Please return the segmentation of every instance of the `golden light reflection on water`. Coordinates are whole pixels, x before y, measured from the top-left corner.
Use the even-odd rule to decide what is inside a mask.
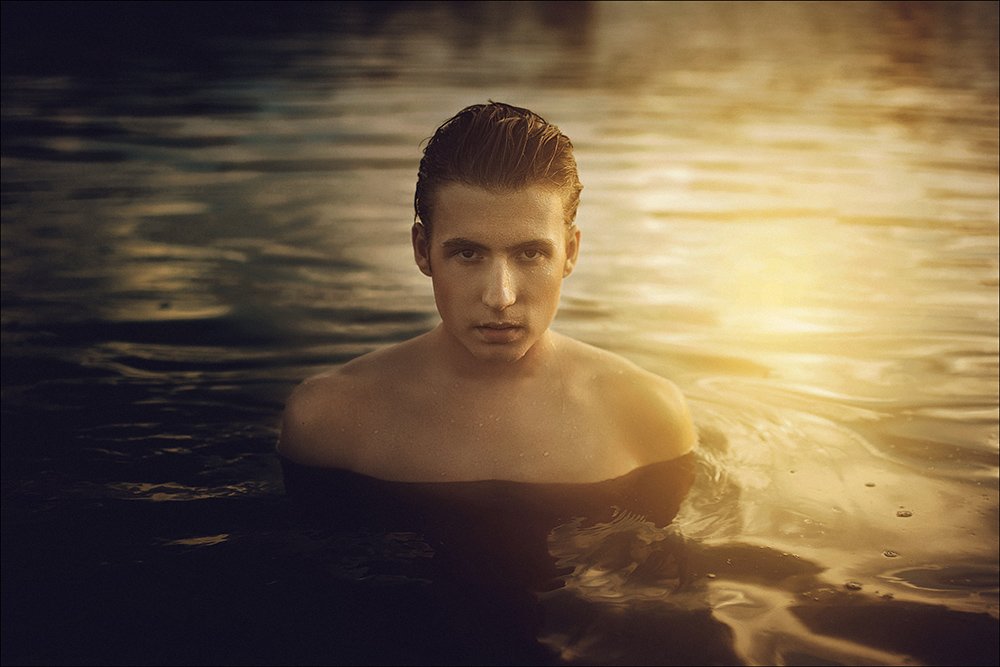
[[[839,262],[830,261],[829,248],[833,241],[820,225],[805,225],[794,221],[790,223],[737,225],[726,229],[720,255],[721,260],[714,289],[720,302],[720,324],[730,329],[736,337],[758,334],[780,335],[830,331],[831,324],[809,319],[815,306],[846,281],[838,274],[844,269]]]
[[[214,546],[220,544],[229,540],[230,535],[226,533],[196,537],[183,538],[164,542],[165,545],[170,546],[174,545],[181,546],[192,546],[196,547],[207,546]]]
[[[840,664],[893,665],[905,664],[908,660],[905,654],[874,648],[849,639],[820,634],[811,633],[797,616],[790,612],[781,592],[744,582],[736,584],[728,583],[713,585],[710,594],[713,613],[734,629],[737,652],[751,664],[761,665],[798,664],[804,657],[823,656],[823,661],[832,660]]]

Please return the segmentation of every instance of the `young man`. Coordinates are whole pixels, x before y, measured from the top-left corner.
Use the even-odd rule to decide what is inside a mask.
[[[431,279],[441,324],[423,335],[370,353],[304,382],[295,390],[286,407],[278,450],[287,460],[307,466],[345,470],[388,481],[415,482],[494,480],[585,483],[614,479],[644,466],[677,458],[692,450],[697,436],[682,395],[673,384],[617,356],[551,331],[563,280],[571,274],[579,254],[581,233],[574,223],[581,188],[570,139],[530,110],[492,102],[468,107],[440,126],[425,148],[417,180],[412,244],[417,267]]]

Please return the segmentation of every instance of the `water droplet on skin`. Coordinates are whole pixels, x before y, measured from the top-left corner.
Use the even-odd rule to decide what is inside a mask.
[[[899,556],[899,554],[893,550],[889,550],[887,549],[882,552],[884,557],[890,558],[894,558]]]
[[[544,457],[547,457],[551,454],[547,451],[546,451],[542,453]]]
[[[902,518],[910,517],[913,515],[912,511],[908,510],[899,510],[895,513],[897,517],[904,517]]]
[[[714,579],[718,576],[714,573],[708,573],[707,572],[706,577],[710,579]]]
[[[863,587],[862,584],[856,581],[849,581],[844,584],[844,586],[846,589],[855,591],[862,590]]]

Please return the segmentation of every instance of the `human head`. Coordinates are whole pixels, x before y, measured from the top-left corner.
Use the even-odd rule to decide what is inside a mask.
[[[513,192],[532,186],[543,186],[559,193],[562,199],[565,224],[570,227],[575,219],[582,185],[579,181],[572,143],[558,128],[530,110],[496,102],[468,106],[441,125],[426,145],[419,169],[414,200],[415,220],[423,225],[429,235],[433,226],[435,192],[446,183],[461,183],[497,193]]]
[[[429,236],[421,226],[414,224],[412,237],[415,260],[422,273],[432,278],[436,306],[441,318],[444,337],[480,361],[509,362],[522,359],[546,336],[558,308],[562,282],[573,270],[579,250],[580,231],[574,226],[566,227],[561,195],[548,187],[532,186],[506,192],[495,192],[462,183],[445,183],[436,194],[435,229]]]

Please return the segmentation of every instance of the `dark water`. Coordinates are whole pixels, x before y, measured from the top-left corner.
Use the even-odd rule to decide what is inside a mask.
[[[20,4],[2,5],[2,305],[3,663],[8,664],[530,663],[631,664],[996,664],[998,603],[998,3],[480,3]],[[430,286],[412,264],[407,237],[420,144],[452,112],[488,98],[529,106],[560,125],[576,143],[584,191],[579,222],[584,234],[581,262],[566,286],[557,328],[673,379],[689,398],[701,435],[694,483],[667,529],[625,514],[591,524],[553,525],[545,540],[561,585],[532,597],[454,576],[423,535],[371,524],[317,522],[300,515],[286,497],[273,447],[283,400],[299,379],[436,323]],[[496,538],[496,554],[521,542]]]

